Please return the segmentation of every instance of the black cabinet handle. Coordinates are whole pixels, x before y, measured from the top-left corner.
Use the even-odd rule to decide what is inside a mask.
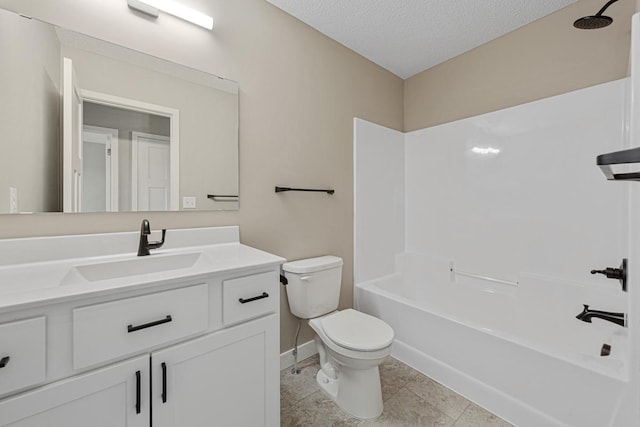
[[[269,294],[265,292],[263,292],[262,295],[246,299],[240,298],[239,297],[239,301],[242,305],[243,304],[261,299],[269,297]]]
[[[0,360],[0,368],[4,368],[9,362],[10,361],[10,357],[8,356],[6,356],[1,359]]]
[[[167,371],[165,362],[161,362],[162,374],[162,395],[161,395],[163,404],[164,403],[166,403],[167,399],[167,380],[166,375]]]
[[[135,408],[136,410],[136,414],[140,414],[141,410],[141,373],[138,369],[138,371],[136,371],[136,403]]]
[[[171,315],[168,315],[163,319],[135,326],[131,325],[131,324],[127,326],[127,329],[128,333],[134,332],[143,329],[156,326],[162,324],[167,323],[172,321],[172,319]]]

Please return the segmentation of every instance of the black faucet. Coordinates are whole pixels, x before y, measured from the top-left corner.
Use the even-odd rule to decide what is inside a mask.
[[[155,242],[149,242],[147,236],[150,235],[150,227],[148,219],[143,219],[141,226],[139,243],[138,256],[145,256],[150,255],[149,249],[155,249],[159,248],[164,244],[165,240],[166,229],[162,229],[162,236],[161,241]]]
[[[602,311],[596,310],[590,310],[588,305],[584,304],[584,308],[582,312],[577,315],[576,318],[585,322],[591,323],[591,318],[599,318],[619,325],[625,327],[625,313],[611,312]]]

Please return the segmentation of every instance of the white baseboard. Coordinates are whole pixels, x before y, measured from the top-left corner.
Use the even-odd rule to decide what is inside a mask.
[[[298,362],[303,360],[316,354],[317,350],[314,339],[309,341],[298,346]],[[282,370],[293,366],[294,362],[293,349],[290,349],[280,355],[280,370]]]

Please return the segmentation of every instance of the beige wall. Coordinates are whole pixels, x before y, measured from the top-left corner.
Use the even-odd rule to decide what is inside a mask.
[[[26,13],[68,28],[140,50],[238,81],[240,86],[240,210],[233,212],[204,212],[85,214],[49,214],[0,217],[0,238],[27,236],[138,230],[141,218],[148,217],[153,229],[239,224],[243,243],[292,259],[328,254],[340,255],[345,261],[341,299],[342,308],[352,305],[352,237],[353,233],[352,120],[356,116],[397,129],[402,129],[403,103],[403,81],[262,0],[182,0],[187,4],[215,17],[215,31],[209,32],[164,14],[156,21],[138,17],[128,9],[125,1],[56,0],[46,1],[0,0],[0,6]],[[291,349],[296,325],[282,292],[281,349]],[[274,185],[336,188],[336,195],[294,193],[274,194]],[[311,339],[311,333],[306,328],[300,342]]]
[[[410,78],[405,81],[404,115],[404,131],[410,131],[520,104],[625,77],[627,73],[630,42],[631,15],[635,12],[636,4],[630,0],[622,0],[612,5],[604,14],[614,18],[613,25],[597,30],[577,30],[571,24],[579,17],[595,14],[604,4],[606,0],[579,0],[578,2],[555,13]]]

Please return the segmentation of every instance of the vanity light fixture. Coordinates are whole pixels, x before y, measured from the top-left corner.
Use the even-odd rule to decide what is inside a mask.
[[[200,26],[209,30],[212,30],[213,26],[213,18],[207,15],[190,8],[172,0],[127,0],[130,8],[154,17],[158,17],[160,10],[192,23]]]
[[[500,153],[500,149],[495,148],[491,147],[479,147],[475,146],[470,150],[474,153],[482,155],[487,155],[494,154],[492,155],[498,154]]]

